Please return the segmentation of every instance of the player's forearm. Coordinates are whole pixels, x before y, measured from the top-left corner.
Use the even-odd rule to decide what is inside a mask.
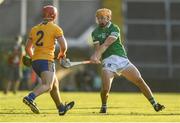
[[[101,54],[102,55],[107,49],[111,44],[115,42],[116,38],[109,36],[102,45],[101,44],[98,50],[100,51],[98,51],[100,55]]]
[[[99,54],[103,54],[109,46],[109,45],[102,44],[97,51]]]
[[[25,51],[26,49],[26,55],[27,53],[29,57],[32,58],[33,54],[32,48],[26,47]]]
[[[66,56],[67,49],[65,48],[61,48],[59,54],[58,55],[58,59],[61,58],[67,57]]]
[[[25,49],[26,50],[26,54],[28,54],[31,59],[33,55],[33,48],[32,50],[33,45],[32,42],[32,38],[28,38]]]
[[[63,36],[56,39],[58,40],[60,47],[60,51],[58,55],[58,58],[61,58],[66,57],[67,47],[67,42],[65,38],[63,37],[65,36]]]
[[[99,45],[99,49],[96,49],[95,52],[95,56],[96,56],[98,60],[100,60],[102,55],[106,50],[106,49],[109,47],[105,45],[101,45],[100,47]]]
[[[62,53],[66,53],[67,51],[67,44],[65,40],[62,44],[61,42],[60,49],[61,54]]]

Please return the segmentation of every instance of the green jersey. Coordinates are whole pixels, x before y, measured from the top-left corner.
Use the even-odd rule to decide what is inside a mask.
[[[127,57],[127,55],[123,45],[122,44],[120,34],[120,30],[118,26],[114,24],[113,24],[110,22],[107,26],[103,28],[98,26],[99,27],[96,27],[94,31],[92,33],[92,38],[94,43],[99,42],[101,46],[101,44],[103,44],[108,36],[112,36],[117,38],[115,42],[110,45],[102,55],[102,60],[112,55],[117,55],[123,57]]]

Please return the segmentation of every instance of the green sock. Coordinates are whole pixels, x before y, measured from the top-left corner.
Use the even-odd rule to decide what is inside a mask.
[[[153,106],[157,104],[157,101],[152,97],[153,98],[149,98],[149,101]]]

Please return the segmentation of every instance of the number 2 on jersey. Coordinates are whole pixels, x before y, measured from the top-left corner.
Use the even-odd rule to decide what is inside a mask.
[[[43,42],[42,39],[44,36],[44,32],[41,30],[37,32],[36,35],[39,36],[39,37],[36,42],[35,44],[38,46],[43,46]]]

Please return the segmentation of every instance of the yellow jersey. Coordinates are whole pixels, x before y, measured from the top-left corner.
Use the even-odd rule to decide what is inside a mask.
[[[55,44],[55,39],[60,36],[63,36],[63,31],[59,26],[52,22],[48,22],[44,23],[44,22],[33,27],[30,32],[29,37],[31,40],[32,38],[33,46],[34,50],[32,58],[32,61],[37,60],[47,60],[54,61]]]

